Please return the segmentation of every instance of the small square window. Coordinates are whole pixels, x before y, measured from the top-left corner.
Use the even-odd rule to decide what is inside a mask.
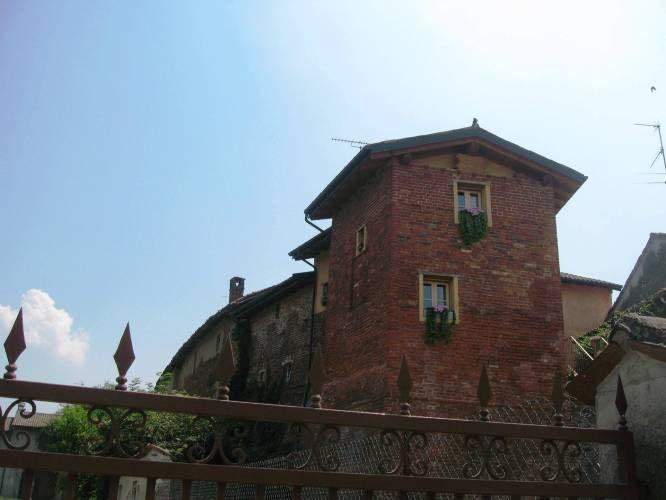
[[[458,322],[458,314],[457,316],[458,305],[457,278],[454,276],[430,275],[419,274],[419,319],[424,322],[429,309],[433,308],[440,311],[448,310],[448,321]]]
[[[488,227],[492,227],[492,218],[490,192],[490,183],[477,183],[454,180],[454,220],[457,225],[459,222],[459,211],[466,209],[476,209],[485,212]]]
[[[450,287],[449,283],[432,280],[425,281],[424,279],[423,286],[423,314],[425,315],[430,308],[440,309],[444,308],[449,309],[450,301]]]
[[[363,225],[357,230],[356,235],[356,255],[359,255],[365,251],[367,247],[367,232],[366,225]]]

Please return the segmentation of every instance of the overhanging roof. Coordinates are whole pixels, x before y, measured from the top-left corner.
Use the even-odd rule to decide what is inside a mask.
[[[200,339],[220,321],[226,318],[235,320],[244,318],[248,314],[260,307],[265,305],[306,284],[313,282],[315,278],[314,271],[300,273],[296,273],[282,282],[258,291],[247,294],[228,304],[211,316],[185,341],[164,370],[164,372],[172,371],[181,364]]]
[[[330,247],[331,229],[330,227],[308,240],[291,251],[288,255],[296,260],[300,260],[315,257],[323,250]]]
[[[570,283],[579,285],[599,287],[606,288],[619,291],[622,289],[621,285],[601,280],[581,276],[568,273],[561,272],[561,279],[562,283]]]
[[[366,145],[359,152],[307,207],[304,213],[311,219],[329,218],[331,214],[331,208],[326,206],[326,202],[340,187],[352,179],[357,166],[369,159],[376,159],[415,150],[442,148],[449,146],[459,146],[474,142],[493,148],[495,152],[509,156],[529,166],[538,168],[564,181],[569,198],[588,177],[569,167],[542,156],[495,135],[477,125],[468,127],[431,134],[386,141]]]

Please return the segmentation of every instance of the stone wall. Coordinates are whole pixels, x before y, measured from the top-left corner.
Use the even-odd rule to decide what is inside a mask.
[[[191,350],[174,374],[174,387],[190,393],[205,396],[212,396],[212,385],[215,381],[214,376],[214,369],[219,361],[218,357],[224,343],[224,337],[230,335],[235,323],[230,317],[224,316],[214,323],[209,330],[205,332]]]
[[[312,313],[313,285],[307,285],[281,298],[254,312],[250,318],[252,340],[251,344],[249,382],[260,383],[260,370],[266,370],[266,383],[282,383],[280,402],[287,404],[303,404],[307,386],[310,357],[310,341],[312,333]],[[287,370],[291,364],[291,381],[286,382]]]
[[[637,261],[614,305],[614,310],[618,312],[631,308],[655,293],[666,285],[666,233],[652,233],[641,255]]]

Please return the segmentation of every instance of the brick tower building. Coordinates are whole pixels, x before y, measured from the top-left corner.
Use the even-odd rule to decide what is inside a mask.
[[[474,401],[481,366],[485,364],[493,386],[493,404],[509,403],[527,395],[549,394],[555,369],[562,365],[563,319],[555,215],[586,179],[582,174],[498,137],[475,124],[471,127],[434,134],[366,145],[304,211],[310,220],[331,219],[331,228],[292,252],[294,258],[314,257],[317,270],[316,312],[326,315],[322,346],[329,379],[324,396],[329,406],[391,412],[397,408],[395,383],[403,353],[407,357],[414,382],[413,405],[420,414],[464,414]],[[430,345],[423,341],[428,307],[445,306],[453,328],[450,340]],[[471,245],[463,244],[458,229],[463,209],[480,210],[487,216],[486,236]]]

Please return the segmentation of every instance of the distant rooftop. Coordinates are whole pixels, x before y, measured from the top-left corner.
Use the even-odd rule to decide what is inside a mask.
[[[601,280],[590,278],[568,273],[560,272],[562,283],[569,283],[590,286],[595,286],[620,291],[622,288],[622,286],[618,284]]]

